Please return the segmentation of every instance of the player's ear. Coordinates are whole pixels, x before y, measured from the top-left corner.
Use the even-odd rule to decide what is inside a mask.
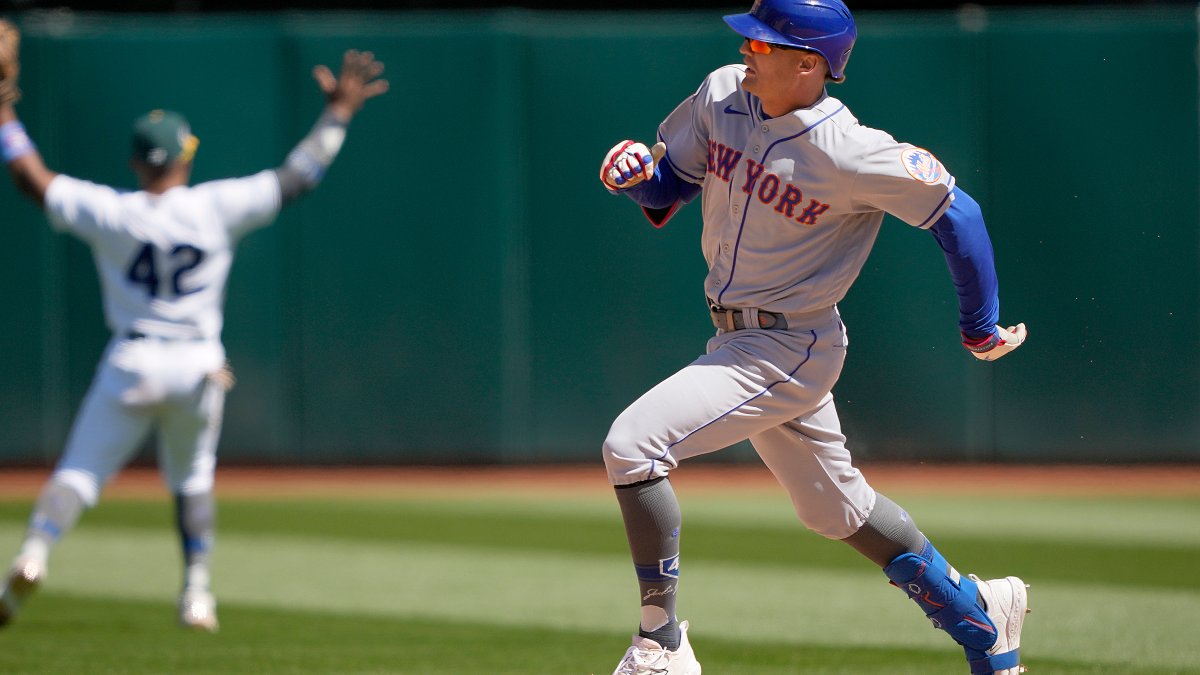
[[[820,54],[810,51],[802,51],[800,59],[797,62],[797,71],[799,75],[819,75],[823,78],[827,70],[827,66],[825,60]]]

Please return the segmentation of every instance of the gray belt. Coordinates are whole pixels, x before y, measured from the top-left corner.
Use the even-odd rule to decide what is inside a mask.
[[[783,314],[752,308],[725,308],[710,302],[709,307],[712,320],[717,328],[726,331],[732,331],[750,328],[756,328],[768,330],[785,330],[788,326],[786,318]]]

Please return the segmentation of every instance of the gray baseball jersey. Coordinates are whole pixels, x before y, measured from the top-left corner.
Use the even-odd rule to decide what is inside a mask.
[[[618,416],[605,443],[605,461],[612,484],[625,485],[667,475],[682,460],[748,439],[788,493],[805,526],[830,538],[843,538],[857,531],[873,507],[876,493],[851,461],[831,393],[844,363],[848,339],[836,306],[858,276],[887,212],[920,229],[932,226],[951,206],[954,178],[929,152],[859,123],[842,102],[825,94],[811,106],[772,119],[764,115],[759,99],[741,88],[746,66],[730,65],[715,71],[661,123],[657,136],[666,144],[666,162],[679,178],[702,187],[702,250],[709,267],[704,290],[711,301],[728,309],[776,312],[787,316],[786,330],[721,330],[709,341],[707,353],[651,389]]]
[[[660,126],[658,136],[667,145],[667,162],[680,178],[703,186],[703,252],[710,269],[705,284],[706,295],[725,307],[753,307],[783,313],[805,312],[832,306],[842,299],[862,268],[887,211],[915,227],[929,228],[950,206],[954,178],[928,151],[897,141],[884,132],[861,125],[841,101],[827,95],[811,107],[776,118],[765,118],[758,99],[741,88],[745,65],[730,65],[713,72],[693,95],[681,103]]]

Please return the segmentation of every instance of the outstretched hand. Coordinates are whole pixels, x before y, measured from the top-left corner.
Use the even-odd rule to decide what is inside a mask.
[[[389,84],[387,80],[379,79],[384,69],[384,65],[375,59],[372,52],[362,52],[351,49],[344,53],[340,73],[336,78],[327,66],[319,65],[314,68],[313,75],[319,87],[326,97],[328,106],[343,119],[348,120],[362,107],[366,100],[382,94],[388,90]]]
[[[15,103],[20,99],[21,93],[17,83],[20,69],[19,53],[20,39],[20,30],[8,20],[0,19],[0,105]]]

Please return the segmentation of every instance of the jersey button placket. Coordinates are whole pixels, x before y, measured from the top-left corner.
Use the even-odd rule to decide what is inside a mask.
[[[753,154],[753,159],[756,161],[760,161],[763,144],[767,139],[763,138],[760,134],[764,134],[768,131],[769,126],[765,124],[758,128],[759,133],[752,133],[750,139],[753,144],[751,151]]]

